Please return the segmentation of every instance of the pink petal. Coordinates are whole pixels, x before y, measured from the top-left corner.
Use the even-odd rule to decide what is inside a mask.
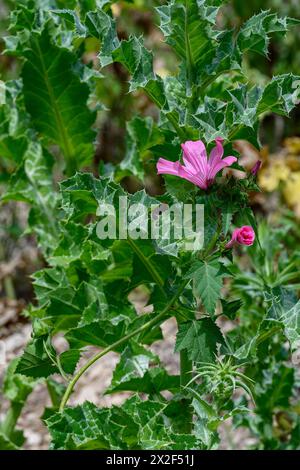
[[[232,234],[231,240],[225,245],[225,248],[231,248],[235,243],[239,234],[240,230],[241,229],[238,228],[234,229],[234,230]]]
[[[157,174],[168,174],[177,176],[187,180],[198,186],[203,189],[207,189],[207,185],[204,178],[199,175],[196,176],[195,174],[188,172],[190,171],[178,162],[172,162],[167,160],[163,158],[160,158],[157,163]]]
[[[204,143],[200,140],[197,141],[187,141],[183,144],[181,144],[183,151],[183,160],[185,165],[190,172],[196,174],[194,173],[200,172],[205,177],[207,170],[207,155]]]
[[[224,152],[223,146],[222,143],[223,143],[223,139],[219,137],[215,139],[216,145],[212,150],[210,154],[209,159],[208,161],[209,165],[213,166],[221,160],[223,156]]]
[[[179,162],[172,162],[167,160],[163,158],[159,158],[158,162],[157,163],[157,173],[160,174],[166,174],[175,175],[179,176],[179,166],[181,166]]]
[[[207,184],[205,178],[203,177],[199,174],[196,175],[192,173],[190,173],[188,169],[181,165],[180,166],[179,171],[179,175],[180,177],[189,181],[198,186],[202,189],[206,190],[207,188]]]
[[[228,156],[224,158],[223,159],[223,160],[221,161],[226,162],[226,166],[231,166],[235,161],[236,163],[237,159],[235,156]]]
[[[222,160],[215,164],[216,165],[211,166],[208,175],[208,179],[211,180],[215,178],[216,174],[224,168],[230,166],[236,161],[237,161],[237,158],[233,156],[229,156],[227,157],[226,157]]]
[[[232,234],[232,240],[235,241],[236,241],[237,238],[240,231],[240,228],[235,228]]]

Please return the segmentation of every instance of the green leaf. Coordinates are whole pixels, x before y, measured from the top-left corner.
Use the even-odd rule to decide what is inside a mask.
[[[22,430],[15,429],[15,425],[12,427],[13,420],[18,418],[26,402],[27,398],[33,390],[38,381],[24,376],[16,372],[16,370],[19,360],[18,358],[14,358],[9,364],[5,374],[2,388],[3,396],[10,401],[8,410],[7,410],[3,420],[0,424],[0,450],[15,450],[23,445],[25,438]]]
[[[284,311],[278,320],[282,323],[284,329],[284,333],[286,337],[289,341],[292,349],[299,348],[300,334],[300,301],[298,301],[293,307],[288,310]]]
[[[58,369],[55,363],[52,358],[56,357],[56,354],[47,337],[40,337],[29,342],[27,346],[18,363],[17,367],[16,372],[27,376],[36,378],[39,377],[47,377],[58,371]]]
[[[132,397],[120,407],[114,407],[100,409],[88,401],[74,408],[67,408],[61,413],[56,413],[46,420],[52,439],[51,449],[84,450],[99,449],[153,449],[175,449],[198,448],[201,442],[192,436],[172,433],[169,428],[164,425],[163,412],[166,407],[165,403],[150,401],[143,401],[136,397]]]
[[[146,371],[144,375],[138,378],[134,378],[127,381],[120,381],[120,383],[115,385],[116,386],[111,385],[106,392],[106,394],[116,393],[120,391],[132,391],[152,395],[167,390],[173,393],[178,392],[180,388],[180,377],[177,375],[169,375],[165,369],[161,367],[153,367]]]
[[[101,177],[96,179],[91,174],[85,173],[77,173],[77,174],[62,182],[60,185],[62,196],[62,205],[67,217],[81,220],[83,216],[90,215],[95,215],[98,207],[100,203],[104,203],[111,204],[118,208],[118,197],[127,195],[120,185],[117,185],[108,178]]]
[[[186,203],[191,202],[193,197],[195,196],[198,190],[196,186],[188,181],[182,179],[175,176],[165,175],[164,178],[166,188],[168,195],[175,199],[175,204],[177,201]]]
[[[176,0],[171,0],[168,4],[157,8],[161,20],[160,27],[165,37],[168,44],[171,45],[184,64],[186,72],[186,78],[189,83],[188,86],[198,81],[201,72],[212,59],[214,55],[215,43],[212,39],[214,35],[212,29],[218,10],[218,5],[222,2],[218,1],[213,2],[190,0],[183,2]]]
[[[36,380],[27,377],[16,372],[19,360],[18,358],[14,358],[10,363],[6,371],[3,384],[3,392],[4,396],[12,402],[17,403],[25,403],[28,396],[34,388],[36,384]]]
[[[56,243],[57,227],[57,216],[54,210],[58,200],[58,196],[54,191],[52,178],[51,176],[52,172],[53,160],[51,156],[47,151],[43,150],[39,142],[32,141],[29,144],[23,156],[23,160],[16,171],[12,175],[9,181],[5,192],[1,199],[5,202],[11,200],[23,201],[33,206],[29,216],[29,224],[32,231],[37,235],[39,243],[44,252],[49,252],[49,250]]]
[[[164,108],[166,104],[166,99],[162,80],[153,72],[153,58],[152,53],[145,48],[140,38],[132,37],[128,40],[119,41],[116,32],[115,21],[108,15],[99,9],[97,11],[88,13],[86,20],[86,24],[89,34],[101,40],[101,50],[99,56],[100,62],[103,67],[115,62],[119,62],[124,65],[132,76],[130,83],[130,91],[134,91],[139,88],[144,88],[150,97],[160,108]]]
[[[51,10],[51,14],[56,15],[62,19],[64,20],[65,27],[75,32],[76,33],[76,37],[85,37],[87,32],[86,28],[79,18],[75,12],[75,11],[68,9],[64,8],[66,9],[55,9]]]
[[[297,296],[292,292],[283,287],[279,286],[274,288],[268,289],[264,294],[264,299],[266,303],[268,308],[267,313],[267,320],[271,319],[280,320],[280,319],[284,313],[290,310],[294,307],[297,302]]]
[[[258,134],[258,130],[259,118],[263,113],[272,112],[282,115],[287,116],[293,108],[297,105],[299,98],[299,77],[292,74],[286,74],[273,77],[273,79],[263,87],[255,86],[249,89],[247,85],[241,84],[232,89],[232,85],[228,86],[224,93],[230,97],[225,103],[223,95],[221,99],[214,97],[206,96],[194,115],[194,119],[201,125],[202,135],[206,142],[210,142],[218,136],[218,135],[229,140],[245,139],[251,142],[255,146],[259,149]]]
[[[193,398],[192,405],[195,411],[197,418],[195,425],[195,433],[197,437],[201,439],[208,449],[212,449],[214,445],[219,444],[219,437],[216,431],[217,427],[221,420],[213,406],[208,403],[199,396],[198,393],[192,392],[196,394]]]
[[[197,260],[193,264],[188,272],[185,276],[186,279],[194,279],[194,285],[193,289],[196,296],[200,297],[206,309],[209,314],[214,314],[217,300],[220,299],[223,282],[223,277],[226,275],[223,267],[217,260],[205,261]]]
[[[0,431],[0,450],[17,450],[20,448],[16,445],[6,436]]]
[[[68,171],[73,170],[89,163],[94,153],[93,142],[95,135],[91,128],[96,115],[88,110],[86,103],[90,92],[87,84],[81,82],[72,69],[77,60],[70,51],[53,43],[46,26],[41,33],[31,32],[29,46],[25,48],[24,55],[26,59],[22,72],[24,86],[23,90],[26,108],[30,115],[36,128],[49,143],[59,145],[67,163]]]
[[[87,29],[90,35],[95,37],[101,40],[101,49],[100,56],[101,64],[103,67],[109,64],[113,61],[112,56],[113,51],[119,48],[120,42],[117,36],[116,29],[116,24],[114,19],[99,8],[94,12],[88,12],[86,16],[85,23]]]
[[[256,403],[260,413],[264,415],[272,414],[276,408],[288,408],[290,405],[290,400],[294,383],[294,369],[286,366],[277,364],[275,367],[271,367],[267,370],[264,371],[264,375],[261,383],[257,384],[256,389]]]
[[[94,449],[110,449],[109,440],[110,436],[108,432],[108,427],[107,423],[109,419],[110,412],[106,409],[102,410],[98,409],[92,403],[86,402],[83,405],[67,409],[62,413],[56,413],[45,420],[52,438],[52,448],[57,449],[66,449],[70,450],[79,449],[89,450]],[[126,430],[124,425],[122,429],[120,426],[118,433],[120,434]],[[117,441],[117,435],[114,439],[114,443]],[[129,419],[129,432],[131,423]]]
[[[51,176],[51,170],[53,165],[53,161],[50,155],[42,149],[41,145],[37,142],[31,142],[26,150],[24,154],[24,160],[15,173],[11,177],[7,191],[2,198],[3,201],[14,200],[24,201],[30,204],[35,204],[47,214],[47,210],[49,216],[56,202],[56,195],[51,194],[53,191],[53,184]]]
[[[217,325],[209,318],[191,321],[180,324],[176,339],[175,351],[187,350],[190,359],[196,362],[215,362],[215,356],[217,352],[217,344],[223,344],[224,340],[221,332]]]
[[[226,301],[222,299],[221,301],[222,305],[222,315],[227,316],[230,320],[234,320],[239,310],[242,306],[244,302],[240,299],[233,300],[229,301]]]
[[[120,171],[117,172],[117,179],[131,174],[143,181],[144,179],[144,162],[146,157],[150,154],[149,150],[154,146],[162,143],[164,139],[163,135],[150,117],[142,118],[137,116],[126,124],[127,131],[127,141],[125,157],[120,164]]]
[[[22,86],[20,80],[12,80],[10,81],[2,82],[1,90],[3,94],[3,100],[0,104],[0,151],[1,159],[3,159],[2,164],[5,167],[11,172],[14,168],[16,164],[20,164],[28,145],[28,117],[24,108],[23,97],[21,92]]]
[[[65,351],[58,356],[57,355],[55,350],[51,344],[49,337],[45,335],[32,340],[28,344],[18,362],[16,372],[25,376],[34,378],[47,377],[57,372],[73,374],[80,356],[80,351],[74,349]]]
[[[268,306],[267,321],[271,322],[272,321],[279,326],[276,328],[282,327],[285,336],[290,343],[292,350],[296,350],[299,348],[300,336],[300,301],[297,301],[297,297],[290,291],[281,287],[276,287],[264,293],[266,302]]]
[[[69,329],[65,336],[69,343],[72,349],[79,349],[85,346],[90,345],[105,347],[122,338],[126,333],[129,320],[125,315],[120,315],[119,317],[103,319],[99,322],[94,322],[84,326]]]
[[[132,341],[124,350],[121,355],[120,360],[115,369],[112,380],[109,390],[117,389],[121,385],[122,390],[122,383],[127,383],[137,378],[142,378],[145,374],[149,368],[151,362],[157,363],[157,358],[149,351],[148,351],[143,347]]]
[[[58,356],[59,362],[64,372],[68,374],[73,374],[75,371],[78,362],[80,357],[80,350],[71,349],[66,351],[65,351]]]
[[[229,201],[229,202],[224,203],[224,205],[222,209],[222,230],[225,236],[228,234],[232,221],[233,216],[237,208],[236,208],[235,204]]]
[[[51,400],[51,402],[53,406],[52,410],[58,410],[60,404],[66,389],[66,385],[63,384],[58,382],[49,376],[46,381],[47,387]]]
[[[298,24],[299,20],[285,17],[279,18],[276,13],[270,13],[270,11],[263,11],[258,14],[253,16],[243,25],[238,34],[237,41],[239,48],[244,52],[249,50],[267,56],[270,39],[270,35],[273,33],[284,35],[287,31],[289,26]]]
[[[281,326],[279,322],[271,319],[266,319],[261,322],[258,328],[256,333],[250,335],[247,339],[243,338],[239,338],[238,345],[235,338],[232,350],[233,348],[233,356],[237,358],[238,360],[243,361],[247,359],[256,357],[259,352],[259,348],[267,345],[269,340],[269,343],[274,335],[281,332]]]
[[[158,358],[143,347],[132,341],[122,352],[121,355],[120,360],[114,371],[111,384],[106,393],[113,393],[124,390],[129,391],[136,391],[142,393],[153,394],[161,392],[163,390],[176,390],[179,386],[179,376],[174,376],[168,375],[164,368],[152,366],[159,363]]]
[[[299,102],[300,88],[300,75],[294,75],[290,73],[276,76],[268,83],[264,89],[260,100],[257,107],[257,114],[261,114],[265,112],[272,112],[284,116],[288,116],[291,111]]]

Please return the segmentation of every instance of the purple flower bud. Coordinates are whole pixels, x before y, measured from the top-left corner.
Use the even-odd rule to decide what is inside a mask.
[[[261,159],[260,161],[259,159],[255,164],[251,170],[251,174],[255,176],[257,174],[261,167],[262,163]]]

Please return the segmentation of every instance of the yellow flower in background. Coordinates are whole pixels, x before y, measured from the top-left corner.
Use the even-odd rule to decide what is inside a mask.
[[[273,190],[277,189],[281,181],[286,181],[289,176],[291,171],[283,160],[278,160],[273,162],[269,165],[262,169],[259,174],[259,183],[262,189],[268,192],[275,191]]]
[[[300,217],[300,171],[296,172],[291,173],[289,178],[286,182],[283,189],[283,193],[287,203],[295,209],[297,217]]]
[[[288,155],[286,158],[286,163],[289,168],[293,171],[300,171],[300,161],[299,157],[298,157],[294,155]]]
[[[300,137],[289,137],[291,138],[286,138],[283,143],[284,147],[286,148],[288,152],[294,155],[300,155]]]
[[[262,150],[261,155],[264,161],[263,166],[258,175],[260,185],[263,191],[272,192],[282,186],[282,193],[288,205],[295,210],[297,217],[300,217],[300,137],[285,138],[283,151],[276,155],[269,155],[266,148]]]

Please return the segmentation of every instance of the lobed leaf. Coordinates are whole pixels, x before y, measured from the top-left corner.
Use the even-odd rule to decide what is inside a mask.
[[[203,319],[186,322],[180,324],[176,339],[176,343],[175,350],[178,351],[186,350],[190,359],[196,362],[215,362],[215,358],[217,351],[217,344],[223,344],[224,340],[221,332],[217,325],[209,318],[203,318]]]

